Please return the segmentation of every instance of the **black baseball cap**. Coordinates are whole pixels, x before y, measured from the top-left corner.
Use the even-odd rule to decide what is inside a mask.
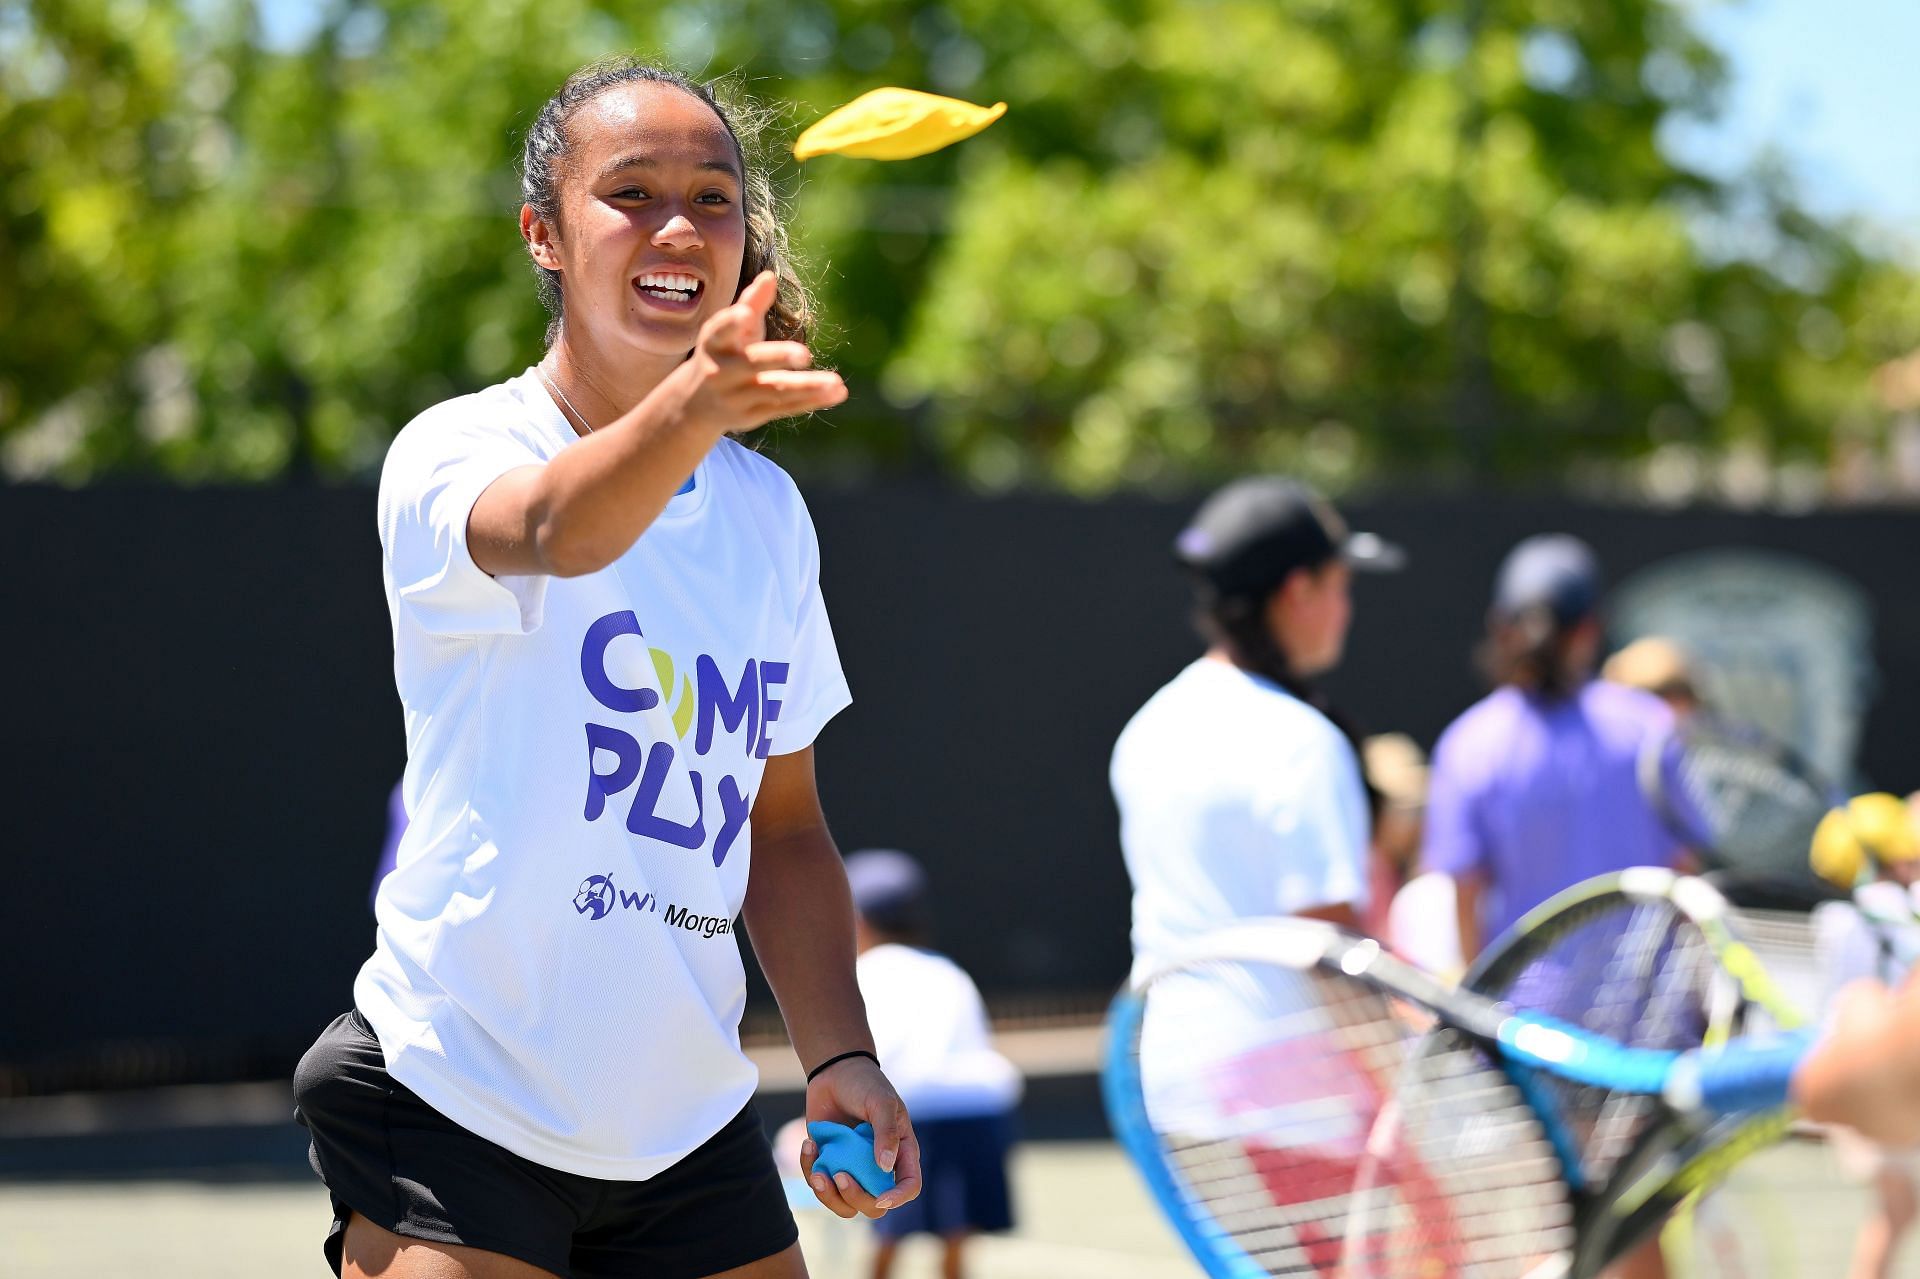
[[[1351,532],[1332,505],[1306,485],[1287,476],[1252,476],[1231,482],[1209,497],[1174,543],[1175,558],[1220,598],[1263,597],[1281,584],[1292,571],[1340,557],[1357,570],[1392,571],[1404,566],[1405,552],[1374,534]]]
[[[1495,614],[1509,619],[1535,608],[1549,609],[1558,625],[1569,625],[1590,616],[1600,604],[1602,581],[1597,558],[1588,543],[1568,534],[1543,534],[1527,538],[1512,549],[1503,562],[1497,577],[1492,608]]]

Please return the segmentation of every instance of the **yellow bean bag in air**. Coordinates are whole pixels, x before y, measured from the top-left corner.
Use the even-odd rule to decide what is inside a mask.
[[[899,160],[925,155],[980,132],[1007,110],[1004,101],[985,108],[962,100],[896,87],[873,89],[815,122],[799,136],[792,151],[798,161],[829,153],[879,160]]]

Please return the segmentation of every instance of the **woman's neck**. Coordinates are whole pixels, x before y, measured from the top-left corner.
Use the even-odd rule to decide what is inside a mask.
[[[593,345],[589,339],[563,328],[541,364],[561,391],[571,407],[588,420],[584,424],[596,430],[626,414],[644,399],[685,357],[635,357],[627,353],[615,360]]]

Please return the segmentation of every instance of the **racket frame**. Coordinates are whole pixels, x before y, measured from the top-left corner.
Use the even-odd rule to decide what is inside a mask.
[[[1134,1047],[1149,990],[1157,980],[1212,962],[1270,965],[1299,972],[1330,967],[1382,995],[1420,1005],[1440,1021],[1476,1040],[1496,1061],[1538,1070],[1573,1082],[1656,1097],[1676,1121],[1704,1125],[1695,1070],[1703,1061],[1698,1053],[1628,1047],[1546,1017],[1527,1014],[1463,990],[1452,990],[1370,939],[1357,938],[1321,921],[1277,917],[1247,920],[1201,937],[1156,959],[1137,964],[1129,983],[1116,997],[1111,1014],[1102,1091],[1114,1130],[1181,1238],[1212,1279],[1246,1279],[1266,1273],[1206,1213],[1205,1205],[1181,1191],[1178,1176],[1162,1155],[1146,1109]],[[1543,1114],[1543,1127],[1557,1122]]]
[[[1779,773],[1796,778],[1823,798],[1818,815],[1807,809],[1815,821],[1836,803],[1844,801],[1844,793],[1790,745],[1750,725],[1707,711],[1697,711],[1675,720],[1667,730],[1649,735],[1636,758],[1636,779],[1641,792],[1668,833],[1697,855],[1708,869],[1752,871],[1793,878],[1815,879],[1806,859],[1810,848],[1794,849],[1785,864],[1765,863],[1727,853],[1718,845],[1717,832],[1699,828],[1706,820],[1690,821],[1677,803],[1668,782],[1669,759],[1675,747],[1684,752],[1693,738],[1743,742],[1752,748],[1753,758],[1768,761]]]
[[[1602,1185],[1590,1186],[1578,1174],[1568,1179],[1576,1194],[1576,1246],[1572,1275],[1594,1275],[1618,1259],[1659,1224],[1720,1180],[1741,1160],[1784,1139],[1793,1124],[1791,1110],[1756,1112],[1708,1146],[1682,1158],[1679,1149],[1707,1130],[1698,1116],[1669,1106],[1664,1120],[1650,1124]],[[1474,990],[1514,959],[1532,937],[1569,915],[1611,897],[1642,904],[1668,903],[1700,931],[1719,970],[1730,982],[1731,1003],[1713,1002],[1702,1046],[1719,1048],[1739,1033],[1752,1008],[1762,1009],[1782,1031],[1806,1026],[1806,1017],[1779,989],[1756,954],[1736,933],[1737,910],[1719,890],[1705,880],[1657,867],[1637,867],[1588,879],[1565,890],[1528,912],[1476,959],[1462,979],[1462,987]]]

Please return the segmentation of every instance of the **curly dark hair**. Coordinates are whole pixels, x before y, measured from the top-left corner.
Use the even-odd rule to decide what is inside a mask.
[[[520,172],[523,199],[545,222],[559,226],[559,192],[572,148],[568,125],[577,110],[603,93],[628,83],[670,84],[712,108],[733,140],[744,180],[745,252],[735,294],[763,270],[775,272],[779,291],[766,319],[768,339],[807,342],[813,330],[814,310],[809,290],[797,271],[767,166],[761,158],[761,141],[773,113],[750,99],[730,80],[699,82],[679,72],[624,55],[595,61],[574,72],[542,108],[525,136]],[[549,347],[558,338],[565,317],[560,273],[534,264],[540,299],[552,316],[545,336]]]

